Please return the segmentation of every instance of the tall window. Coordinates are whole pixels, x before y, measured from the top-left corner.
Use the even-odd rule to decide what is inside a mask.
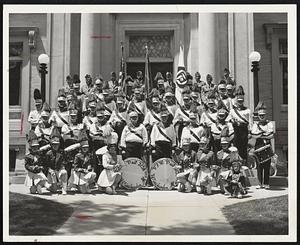
[[[280,77],[281,81],[282,93],[282,104],[288,104],[288,68],[287,49],[287,39],[279,39],[279,50],[280,68],[280,72],[281,76]]]
[[[21,42],[17,42],[15,43],[10,43],[9,46],[9,105],[12,106],[20,106],[21,104],[21,79],[22,63],[23,43]]]

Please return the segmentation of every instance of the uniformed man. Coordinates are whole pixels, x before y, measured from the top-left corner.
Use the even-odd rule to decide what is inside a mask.
[[[97,101],[104,101],[103,94],[102,95],[103,80],[101,76],[99,76],[101,75],[97,76],[95,81],[95,85],[91,92],[91,93],[95,94],[95,95],[97,99]]]
[[[190,148],[196,152],[198,151],[200,140],[200,138],[204,130],[204,128],[201,124],[200,126],[200,120],[197,108],[193,105],[191,108],[189,115],[189,124],[183,128],[182,134],[182,138],[189,138],[190,140]],[[182,145],[182,140],[180,145],[181,147]]]
[[[205,82],[201,80],[201,76],[199,72],[196,72],[195,75],[195,81],[194,85],[198,86],[197,87],[197,89],[201,94],[201,90],[202,86],[206,85],[205,84]]]
[[[42,194],[42,187],[50,188],[50,185],[45,174],[45,163],[39,152],[40,147],[37,135],[35,134],[33,130],[30,130],[28,134],[26,136],[29,146],[29,153],[26,154],[24,159],[25,163],[25,168],[28,172],[25,181],[25,186],[29,187],[30,189],[30,193],[34,195],[37,191],[39,193],[37,194]]]
[[[211,133],[213,137],[213,148],[216,155],[218,151],[221,150],[220,137],[223,128],[227,127],[229,131],[229,133],[228,137],[230,141],[230,143],[232,142],[234,135],[234,130],[232,124],[232,123],[227,120],[228,114],[229,114],[224,105],[219,101],[217,109],[217,118],[216,122],[211,125]]]
[[[160,114],[159,116],[160,111],[161,101],[160,103],[159,93],[157,89],[153,89],[151,92],[151,107],[150,109],[149,107],[144,120],[143,123],[147,130],[148,134],[149,136],[150,134],[154,124],[156,124],[160,122]]]
[[[50,139],[49,138],[51,134],[53,127],[49,120],[51,109],[47,102],[44,102],[41,113],[41,119],[35,129],[35,133],[39,139],[40,146],[44,146],[50,143]]]
[[[138,113],[139,119],[139,123],[142,123],[144,120],[145,116],[147,112],[146,102],[142,99],[142,88],[139,86],[135,86],[134,89],[134,96],[130,102],[129,103],[128,108],[129,108],[133,107]]]
[[[202,105],[200,97],[200,93],[196,90],[192,90],[191,93],[192,105],[196,107],[199,115],[201,117],[202,114],[204,110],[204,106]]]
[[[181,136],[183,128],[189,123],[189,115],[192,103],[191,97],[190,94],[191,92],[188,86],[185,86],[182,92],[183,100],[183,106],[179,105],[179,108],[176,110],[175,115],[173,121],[174,126],[177,134],[177,138],[179,145],[181,141]]]
[[[73,81],[73,79],[69,74],[66,78],[66,86],[65,84],[64,88],[66,95],[67,93],[71,93],[74,92]]]
[[[89,130],[90,130],[91,125],[97,121],[96,110],[96,100],[97,102],[96,96],[92,93],[90,93],[87,98],[86,100],[87,108],[87,112],[84,118],[83,119],[83,124],[85,124],[88,131]]]
[[[94,158],[92,153],[90,152],[88,138],[85,127],[81,132],[79,136],[80,146],[81,144],[80,152],[76,154],[74,161],[74,170],[72,171],[72,175],[69,181],[70,181],[71,184],[76,186],[81,193],[91,193],[90,184],[91,184],[95,181],[97,177],[95,172],[93,170],[93,166],[95,166]]]
[[[271,141],[274,137],[274,130],[272,122],[268,121],[266,118],[266,114],[267,112],[265,104],[261,101],[257,104],[256,110],[258,114],[258,121],[255,122],[251,130],[251,136],[255,139],[254,148],[256,151],[265,148],[266,150],[263,157],[260,158],[257,168],[257,172],[259,183],[259,185],[255,188],[259,189],[263,188],[268,189],[270,188],[269,181],[269,177],[271,161],[271,158],[274,154],[272,147]]]
[[[66,101],[66,95],[63,89],[59,89],[58,93],[57,102],[58,108],[54,110],[53,111],[49,119],[50,122],[55,122],[61,133],[61,127],[62,129],[63,125],[68,124],[69,113]]]
[[[78,106],[77,108],[79,112],[78,115],[78,119],[81,123],[82,122],[83,116],[84,111],[85,113],[84,103],[85,99],[85,95],[80,91],[80,84],[81,82],[78,75],[76,73],[73,77],[74,89],[75,95],[77,100]]]
[[[175,102],[175,98],[172,87],[168,86],[167,86],[165,90],[165,92],[163,100],[173,119],[175,115],[175,113],[178,107]]]
[[[231,105],[231,109],[236,106],[238,105],[236,105],[235,94],[235,88],[234,84],[231,80],[227,82],[226,85],[227,94]]]
[[[110,80],[108,82],[109,87],[112,91],[117,85],[118,87],[118,82],[116,76],[116,74],[113,70],[110,74],[111,76]]]
[[[161,103],[159,117],[160,115],[160,120],[159,122],[154,124],[151,133],[150,138],[151,148],[154,150],[152,151],[153,157],[153,162],[161,158],[171,158],[172,154],[172,151],[175,150],[176,144],[176,134],[174,126],[173,126],[170,113],[165,105],[166,104],[162,104]]]
[[[236,99],[237,107],[234,108],[230,110],[229,116],[229,120],[232,122],[234,130],[234,146],[237,147],[239,155],[245,160],[247,159],[247,155],[248,137],[249,131],[252,125],[252,118],[251,114],[250,109],[244,106],[244,96],[245,94],[242,86],[239,86],[236,92]]]
[[[125,94],[127,102],[130,102],[133,98],[134,94],[133,91],[133,87],[134,81],[131,76],[127,76],[124,81],[125,83]]]
[[[136,77],[135,82],[137,85],[138,86],[143,87],[144,86],[144,82],[143,75],[142,71],[138,71],[136,74]]]
[[[164,79],[158,79],[157,84],[157,89],[159,93],[159,98],[162,99],[165,93],[165,86]]]
[[[169,85],[172,89],[174,94],[176,86],[173,80],[173,76],[171,72],[167,72],[166,75],[166,81],[168,87]]]
[[[102,91],[104,102],[105,111],[105,115],[107,122],[110,119],[112,112],[116,110],[116,104],[114,100],[113,100],[114,98],[112,92],[112,91],[109,86],[108,82],[104,82],[103,87],[103,93]]]
[[[223,103],[225,107],[224,107],[228,112],[232,109],[231,98],[230,100],[227,94],[226,83],[226,81],[224,80],[220,80],[220,81],[217,88],[218,88],[218,100],[219,100]]]
[[[91,138],[92,147],[92,151],[94,154],[94,164],[95,162],[94,170],[96,173],[96,177],[98,178],[103,168],[101,164],[102,163],[97,160],[99,160],[95,154],[96,151],[101,148],[105,146],[106,146],[108,137],[111,133],[112,132],[112,128],[105,118],[105,110],[104,103],[99,101],[100,102],[97,102],[96,108],[97,122],[93,123],[90,128],[89,134]]]
[[[228,68],[224,68],[223,78],[226,82],[227,84],[229,81],[233,82],[234,88],[236,85],[236,83],[234,79],[230,76],[230,72]]]
[[[40,119],[42,107],[43,105],[43,101],[39,89],[35,89],[34,92],[35,107],[37,108],[31,111],[30,112],[28,117],[28,121],[31,125],[31,129],[34,131]]]
[[[50,136],[50,141],[51,149],[46,153],[46,157],[47,169],[48,175],[47,175],[49,183],[51,184],[51,192],[56,193],[58,188],[58,184],[59,182],[62,186],[62,194],[65,195],[67,194],[67,183],[68,177],[67,172],[65,168],[65,164],[66,164],[64,153],[60,146],[61,136],[58,128],[54,127]]]
[[[206,82],[203,87],[202,85],[202,90],[201,94],[202,100],[204,103],[207,103],[207,96],[210,91],[214,91],[214,93],[216,89],[216,85],[213,83],[213,79],[211,75],[209,74],[207,74],[206,78]]]
[[[139,122],[138,117],[138,111],[137,113],[136,108],[135,106],[131,104],[128,111],[129,120],[127,124],[124,128],[121,136],[120,147],[122,150],[123,159],[125,159],[131,157],[135,157],[141,159],[142,159],[143,153],[145,149],[148,142],[148,136],[147,131],[145,127],[142,123]]]

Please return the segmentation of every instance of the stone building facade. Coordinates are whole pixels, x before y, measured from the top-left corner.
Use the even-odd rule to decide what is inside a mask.
[[[26,142],[25,137],[29,127],[27,120],[30,110],[34,108],[33,92],[35,88],[40,88],[40,80],[38,56],[43,53],[49,54],[50,60],[46,82],[46,101],[50,102],[51,107],[56,107],[56,98],[58,89],[63,86],[67,75],[79,74],[83,84],[85,74],[101,74],[105,79],[109,79],[111,71],[119,72],[121,55],[120,42],[124,43],[125,50],[126,72],[131,75],[138,70],[143,70],[144,64],[144,57],[141,49],[146,42],[149,46],[152,77],[158,70],[164,74],[169,71],[176,75],[180,43],[184,48],[185,68],[193,75],[198,70],[204,79],[209,72],[217,83],[221,76],[225,67],[229,68],[238,85],[243,85],[246,93],[246,105],[253,109],[254,103],[253,77],[248,54],[255,50],[261,53],[259,77],[259,97],[266,102],[269,112],[268,119],[276,121],[276,150],[280,157],[281,161],[287,161],[287,33],[287,13],[171,13],[159,14],[151,13],[145,14],[97,13],[85,14],[71,13],[57,13],[37,14],[9,14],[10,74],[10,97],[9,120],[10,150],[17,150],[17,158],[21,159],[24,155]]]

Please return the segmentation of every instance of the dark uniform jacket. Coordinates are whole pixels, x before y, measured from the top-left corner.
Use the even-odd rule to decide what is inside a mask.
[[[206,150],[199,150],[197,153],[197,163],[199,164],[200,168],[203,167],[210,168],[211,165],[214,165],[214,153],[212,151]]]
[[[34,173],[38,173],[44,170],[44,162],[40,155],[36,153],[37,154],[34,154],[31,152],[25,155],[25,168],[30,172]]]
[[[84,154],[80,152],[75,155],[74,164],[74,170],[77,171],[82,171],[82,169],[85,173],[85,170],[90,170],[94,163],[92,153],[88,153],[84,155]]]
[[[65,159],[63,151],[60,150],[56,152],[51,149],[46,154],[46,159],[47,167],[57,171],[61,169],[65,166]]]

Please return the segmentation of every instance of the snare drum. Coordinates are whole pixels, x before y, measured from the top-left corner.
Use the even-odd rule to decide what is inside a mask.
[[[263,163],[271,159],[274,154],[272,150],[272,148],[270,144],[268,144],[266,145],[261,147],[255,150],[254,152],[258,159],[259,163]]]
[[[147,167],[146,165],[141,159],[137,158],[127,158],[121,166],[121,167],[120,171],[122,175],[122,179],[120,183],[120,186],[124,187],[126,189],[137,189],[145,186],[146,181],[148,176],[147,171]]]
[[[169,158],[161,158],[154,162],[150,170],[150,177],[152,182],[155,187],[161,190],[172,190],[172,188],[176,186],[176,177],[179,171],[177,168],[173,168],[177,165],[176,162]]]

